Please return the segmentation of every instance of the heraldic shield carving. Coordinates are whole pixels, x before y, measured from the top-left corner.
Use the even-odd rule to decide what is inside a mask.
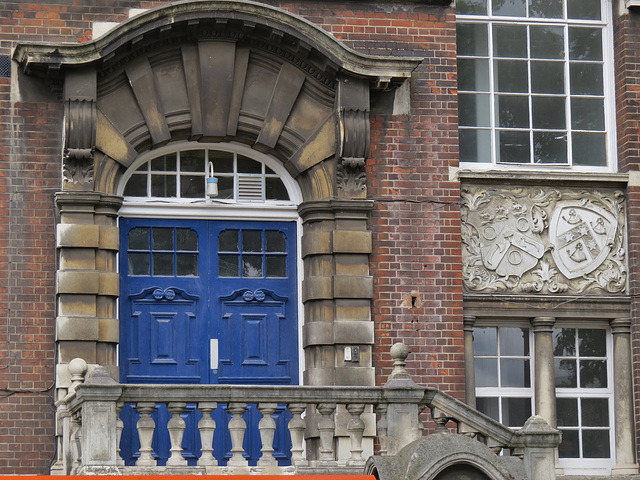
[[[559,270],[570,280],[592,272],[602,264],[611,251],[618,224],[616,219],[608,212],[595,206],[581,207],[575,202],[570,202],[566,205],[556,208],[551,219],[549,229],[549,240],[554,247],[551,251],[554,260]]]
[[[618,191],[563,191],[538,187],[501,188],[466,185],[462,190],[463,275],[465,290],[477,292],[574,294],[601,294],[624,293],[627,288],[624,194]]]

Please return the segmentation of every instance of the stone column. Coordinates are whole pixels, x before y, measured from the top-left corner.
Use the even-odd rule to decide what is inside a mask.
[[[613,337],[614,349],[613,353],[614,361],[614,403],[616,464],[612,470],[612,475],[638,474],[638,466],[635,457],[635,444],[633,406],[632,365],[631,360],[631,318],[618,318],[610,321]]]
[[[76,358],[81,358],[91,365],[103,365],[114,379],[118,379],[116,351],[118,342],[117,301],[119,290],[119,278],[116,266],[116,257],[118,249],[118,230],[115,224],[117,210],[120,204],[120,198],[93,192],[70,192],[57,193],[56,199],[60,214],[60,222],[57,227],[57,246],[59,254],[59,265],[57,273],[57,290],[58,316],[56,320],[56,335],[58,354],[57,388],[63,391],[70,386],[65,364]]]
[[[369,255],[372,249],[372,237],[367,225],[368,215],[372,205],[367,201],[334,200],[303,203],[299,209],[303,222],[302,253],[304,265],[304,274],[302,299],[304,306],[303,342],[305,350],[305,361],[304,383],[310,385],[374,385],[375,376],[371,361],[371,348],[374,339],[370,305],[373,294],[373,282],[369,272]],[[345,356],[345,347],[350,347],[350,355]]]
[[[476,408],[475,381],[474,354],[473,349],[473,328],[476,321],[476,317],[472,315],[463,315],[464,346],[465,372],[465,401],[471,408]]]
[[[535,317],[530,321],[533,327],[534,337],[535,359],[534,373],[535,381],[535,406],[536,414],[545,419],[547,423],[553,427],[557,426],[556,410],[554,358],[552,333],[555,322],[555,317]]]
[[[304,202],[298,209],[303,222],[302,255],[304,266],[304,277],[302,287],[302,300],[304,307],[303,344],[305,355],[304,385],[374,386],[375,382],[375,371],[372,365],[371,354],[374,341],[373,323],[371,319],[371,300],[373,296],[373,280],[369,272],[369,255],[372,250],[372,237],[368,227],[368,218],[372,203],[366,200],[335,200]],[[347,460],[350,455],[350,443],[348,425],[351,417],[341,405],[336,411],[335,419],[336,449],[337,458]],[[319,454],[319,433],[313,412],[307,412],[308,426],[306,433],[308,458],[312,460]],[[372,439],[375,434],[375,415],[371,412],[364,412],[363,418],[367,426],[363,446],[366,457],[374,452]]]

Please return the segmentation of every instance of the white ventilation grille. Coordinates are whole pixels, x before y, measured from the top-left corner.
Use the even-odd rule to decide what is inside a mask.
[[[248,176],[238,175],[238,200],[243,201],[263,201],[263,195],[262,178],[259,176]]]

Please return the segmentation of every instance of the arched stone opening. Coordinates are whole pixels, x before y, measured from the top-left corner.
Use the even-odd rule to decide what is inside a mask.
[[[302,245],[304,322],[303,341],[306,359],[305,384],[373,385],[374,377],[370,354],[373,341],[370,307],[373,289],[367,266],[372,236],[366,225],[371,204],[367,199],[364,167],[369,147],[369,117],[371,92],[390,94],[410,76],[420,59],[363,56],[349,49],[312,23],[279,9],[247,1],[181,2],[149,11],[126,22],[92,43],[73,45],[18,44],[13,56],[26,74],[43,77],[65,104],[65,125],[62,190],[56,197],[61,216],[56,239],[59,252],[57,340],[59,357],[57,385],[63,395],[71,381],[66,364],[76,356],[105,367],[117,378],[118,323],[117,318],[118,280],[116,257],[119,249],[117,219],[121,201],[116,188],[123,173],[140,154],[175,141],[239,143],[278,159],[300,186],[304,198],[298,209],[303,223]],[[359,347],[360,357],[348,361],[343,356],[344,346]]]
[[[433,434],[418,440],[406,446],[395,456],[374,456],[369,459],[365,468],[365,473],[374,475],[379,480],[401,479],[406,480],[447,480],[454,479],[477,480],[494,480],[523,479],[527,477],[522,459],[514,456],[498,456],[488,447],[477,440],[464,435],[443,433],[445,434]]]

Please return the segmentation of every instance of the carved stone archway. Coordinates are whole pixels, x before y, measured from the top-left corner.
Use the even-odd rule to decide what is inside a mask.
[[[59,252],[57,337],[59,357],[57,385],[63,392],[71,382],[65,364],[77,357],[105,366],[117,380],[116,351],[118,341],[116,256],[118,249],[117,213],[122,200],[115,193],[121,175],[141,153],[174,141],[213,142],[239,142],[279,159],[300,185],[304,200],[298,209],[303,221],[302,253],[304,262],[303,303],[304,301],[305,384],[374,384],[374,373],[371,363],[373,332],[370,310],[373,287],[368,271],[368,257],[372,247],[367,221],[371,205],[366,199],[364,167],[369,147],[370,96],[373,90],[391,92],[408,78],[420,59],[366,56],[352,51],[312,23],[277,8],[246,1],[213,1],[182,2],[155,9],[133,18],[91,43],[73,45],[19,44],[13,56],[27,75],[43,77],[60,96],[65,108],[65,140],[63,156],[63,186],[56,199],[61,213],[57,234]],[[359,347],[360,359],[346,362],[343,352],[345,346]]]

